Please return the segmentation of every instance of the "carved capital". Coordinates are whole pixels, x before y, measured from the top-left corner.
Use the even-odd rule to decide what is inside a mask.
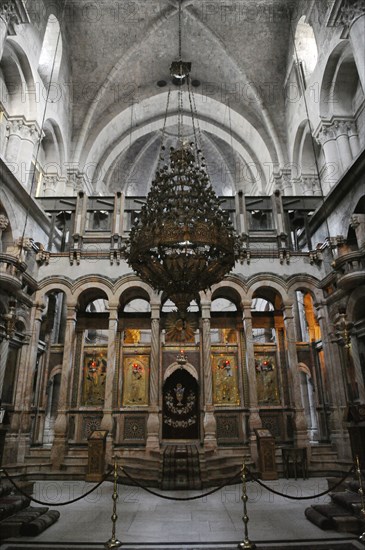
[[[68,171],[68,183],[73,189],[75,193],[79,192],[80,191],[84,191],[87,187],[85,174],[77,169],[71,169],[69,170]]]
[[[315,136],[315,138],[320,145],[324,146],[328,141],[336,139],[335,128],[328,125],[324,125],[322,122],[322,124]]]
[[[8,226],[9,222],[9,220],[4,214],[0,214],[0,231],[5,231]]]
[[[26,140],[32,141],[35,144],[41,135],[41,131],[38,125],[35,121],[27,121],[22,117],[9,117],[8,122],[6,127],[8,132],[8,138],[12,135],[16,135],[20,138]]]
[[[303,187],[304,193],[304,194],[308,193],[312,195],[313,194],[315,194],[320,191],[319,181],[317,176],[311,175],[302,175],[301,178],[301,182]]]

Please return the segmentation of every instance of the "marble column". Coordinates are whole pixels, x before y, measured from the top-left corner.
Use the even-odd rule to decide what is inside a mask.
[[[149,413],[147,423],[147,441],[146,445],[148,450],[155,449],[159,449],[159,441],[160,425],[158,399],[160,364],[160,303],[151,303],[151,343],[150,366],[149,395]]]
[[[294,316],[293,311],[293,306],[286,304],[283,309],[283,317],[285,329],[285,342],[286,352],[289,369],[292,405],[294,409],[294,435],[296,447],[306,447],[308,443],[307,423],[301,395],[301,388],[300,373],[298,367],[298,361],[296,345]]]
[[[21,358],[20,376],[24,373],[26,373],[23,379],[17,380],[22,393],[18,397],[19,411],[20,415],[19,424],[20,431],[18,449],[18,454],[17,458],[18,462],[23,462],[26,454],[29,448],[31,433],[31,412],[33,389],[34,375],[37,362],[39,338],[45,305],[43,302],[37,302],[34,307],[31,315],[30,326],[31,333],[30,334],[29,346],[25,348]]]
[[[211,356],[211,332],[210,314],[211,300],[202,300],[201,303],[202,318],[201,322],[202,340],[202,351],[204,390],[204,420],[203,424],[204,428],[204,445],[205,449],[216,449],[217,445],[216,422],[214,414],[213,395],[212,365]]]
[[[74,355],[76,324],[76,304],[67,304],[67,311],[64,350],[63,355],[60,390],[57,415],[54,427],[54,439],[51,452],[52,468],[59,471],[67,450],[67,441],[68,437],[67,430],[67,419],[68,399]]]
[[[321,332],[322,341],[327,343],[323,348],[325,368],[324,385],[325,399],[328,400],[328,423],[331,442],[335,445],[340,457],[344,458],[350,454],[349,437],[346,429],[344,429],[343,420],[347,406],[346,389],[346,382],[339,359],[338,345],[331,341],[330,330],[331,323],[329,315],[324,306],[316,304],[316,316],[318,320]]]
[[[262,427],[262,423],[259,411],[257,398],[256,375],[255,365],[254,346],[253,334],[252,315],[251,310],[252,304],[251,300],[242,300],[243,318],[243,322],[246,345],[246,364],[248,376],[249,390],[249,423],[249,443],[251,458],[257,463],[258,459],[257,438],[254,430]]]
[[[113,394],[113,386],[115,381],[116,361],[116,354],[117,352],[115,344],[118,327],[118,304],[109,303],[108,341],[107,360],[107,369],[105,385],[103,416],[101,422],[101,429],[109,431],[108,432],[106,443],[106,454],[105,456],[107,464],[112,464],[113,448],[113,418],[112,414]]]

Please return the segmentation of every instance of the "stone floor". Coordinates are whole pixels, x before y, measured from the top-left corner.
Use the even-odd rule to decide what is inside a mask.
[[[129,549],[138,543],[152,543],[153,547],[159,550],[169,543],[174,543],[176,550],[182,549],[185,543],[201,543],[208,550],[210,543],[237,543],[243,540],[241,485],[232,485],[204,498],[187,502],[165,500],[134,487],[120,486],[117,507],[118,518],[116,526],[116,535]],[[111,536],[112,524],[111,520],[113,484],[107,481],[93,493],[78,502],[65,506],[59,506],[60,502],[73,499],[93,486],[82,481],[48,481],[36,481],[33,494],[35,498],[55,505],[61,514],[60,520],[37,537],[17,539],[25,543],[33,543],[32,548],[47,548],[47,543],[63,542],[90,543],[90,548],[101,547]],[[249,520],[248,527],[250,540],[256,542],[276,541],[279,549],[281,541],[295,541],[300,547],[308,540],[326,541],[330,539],[343,540],[343,548],[347,547],[345,539],[356,538],[349,534],[321,530],[306,519],[304,513],[305,508],[315,503],[324,503],[329,500],[328,496],[299,501],[276,495],[250,481],[248,485],[248,500],[247,504]],[[306,480],[282,479],[266,482],[268,486],[287,495],[300,496],[313,496],[327,489],[327,481],[321,477]],[[178,498],[201,494],[201,491],[158,491],[164,495]],[[341,549],[341,544],[335,547]]]

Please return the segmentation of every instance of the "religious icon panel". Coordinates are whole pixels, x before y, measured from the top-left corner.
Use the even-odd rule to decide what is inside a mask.
[[[85,350],[83,363],[82,386],[81,404],[87,406],[102,406],[104,402],[105,386],[107,367],[107,352],[106,348]]]
[[[255,353],[255,367],[256,375],[257,397],[259,405],[276,405],[280,404],[277,372],[275,356],[275,353]]]
[[[123,362],[123,393],[122,406],[143,406],[148,405],[148,394],[149,372],[149,356],[147,355],[125,356]]]
[[[214,399],[214,405],[221,405],[236,406],[240,404],[238,384],[238,369],[237,356],[234,354],[213,354],[212,357],[213,381]]]

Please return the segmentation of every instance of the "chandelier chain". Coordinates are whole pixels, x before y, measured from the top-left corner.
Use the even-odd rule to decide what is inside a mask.
[[[179,0],[179,61],[182,61],[182,22],[181,24],[182,16],[182,7],[181,0]]]
[[[161,143],[159,161],[158,165],[160,165],[162,161],[163,162],[164,158],[163,154],[164,148],[165,137],[167,121],[168,112],[170,101],[171,92],[171,88],[169,87],[166,106],[164,119],[162,132]]]
[[[187,80],[188,93],[192,122],[193,131],[196,154],[198,160],[199,154],[199,148],[201,148],[201,144],[197,137],[195,121],[195,116],[192,101],[192,96],[191,98],[192,93],[190,81],[190,75],[188,75]]]
[[[202,135],[201,129],[200,127],[195,98],[194,92],[191,90],[192,101],[193,105],[193,111],[196,122],[196,124],[198,131],[198,139],[202,153],[202,158],[204,158],[205,167],[207,174],[209,174],[208,169],[208,165],[204,149]]]

